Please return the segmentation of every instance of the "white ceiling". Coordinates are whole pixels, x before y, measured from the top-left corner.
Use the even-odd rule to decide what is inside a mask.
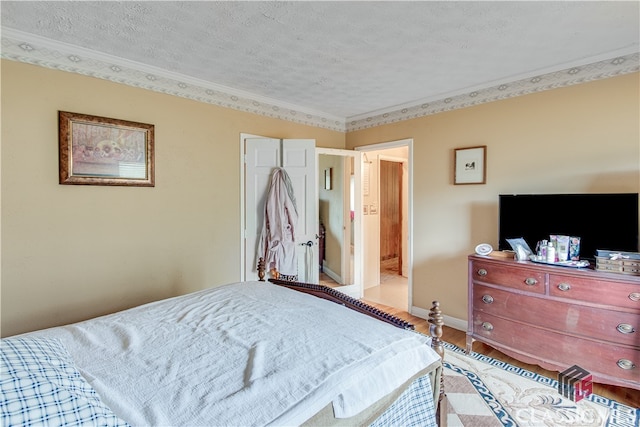
[[[68,2],[43,2],[1,1],[2,57],[102,78],[234,108],[340,130],[351,130],[469,105],[638,70],[640,43],[640,1],[497,2],[419,1],[292,2],[252,1]]]

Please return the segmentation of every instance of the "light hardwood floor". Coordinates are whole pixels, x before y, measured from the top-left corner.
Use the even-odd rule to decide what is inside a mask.
[[[593,386],[593,393],[619,402],[636,408],[640,407],[640,390],[594,383]],[[548,371],[536,365],[531,365],[518,361],[483,343],[479,342],[475,342],[473,346],[473,351],[477,352],[545,376],[550,378],[557,379],[557,372]],[[381,304],[366,300],[362,300],[366,303],[414,324],[417,331],[427,334],[429,334],[429,326],[426,320],[413,316],[405,311]],[[464,349],[466,345],[466,333],[449,327],[444,326],[443,340]]]

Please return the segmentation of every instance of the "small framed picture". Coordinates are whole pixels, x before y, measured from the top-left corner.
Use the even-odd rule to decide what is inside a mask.
[[[329,190],[333,189],[332,188],[332,168],[326,168],[324,171],[324,189]]]
[[[61,111],[59,111],[59,184],[70,184],[125,186],[154,186],[154,125],[123,120]]]
[[[454,185],[475,184],[486,184],[486,146],[471,147],[455,149],[454,171]]]

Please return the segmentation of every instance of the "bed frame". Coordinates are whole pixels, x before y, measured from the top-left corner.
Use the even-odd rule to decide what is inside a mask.
[[[415,330],[415,326],[408,322],[327,286],[284,280],[270,277],[269,282],[337,303],[356,311],[403,329]],[[442,341],[444,318],[438,301],[433,301],[428,320],[431,339],[431,346],[442,359],[444,359],[444,346]],[[436,410],[436,419],[441,427],[443,425],[442,420],[446,418],[446,401],[444,389],[444,379],[442,374],[440,375],[439,394]],[[259,281],[265,281],[265,264],[263,258],[259,258],[258,271]],[[274,276],[278,276],[276,271]]]

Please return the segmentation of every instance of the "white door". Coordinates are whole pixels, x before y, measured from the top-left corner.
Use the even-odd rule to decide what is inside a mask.
[[[362,153],[358,151],[322,148],[316,148],[318,158],[317,165],[322,163],[321,158],[337,158],[342,159],[343,166],[343,177],[340,181],[343,185],[342,210],[341,221],[342,234],[336,235],[342,242],[340,249],[342,261],[341,277],[337,279],[342,286],[338,286],[336,289],[354,298],[359,299],[363,297],[362,275],[363,259],[362,217],[360,213],[362,209],[362,193],[361,189],[362,175]],[[323,171],[319,171],[318,176],[322,177]],[[341,203],[334,199],[336,203]],[[318,188],[322,188],[322,184]]]
[[[275,167],[284,167],[291,179],[295,194],[298,213],[298,220],[296,236],[296,249],[298,264],[298,280],[318,284],[318,248],[317,235],[318,231],[317,214],[315,153],[315,140],[299,139],[245,138],[244,142],[245,188],[244,206],[245,210],[244,255],[245,262],[244,271],[244,280],[257,280],[257,252],[258,240],[263,227],[265,202],[270,176]]]

